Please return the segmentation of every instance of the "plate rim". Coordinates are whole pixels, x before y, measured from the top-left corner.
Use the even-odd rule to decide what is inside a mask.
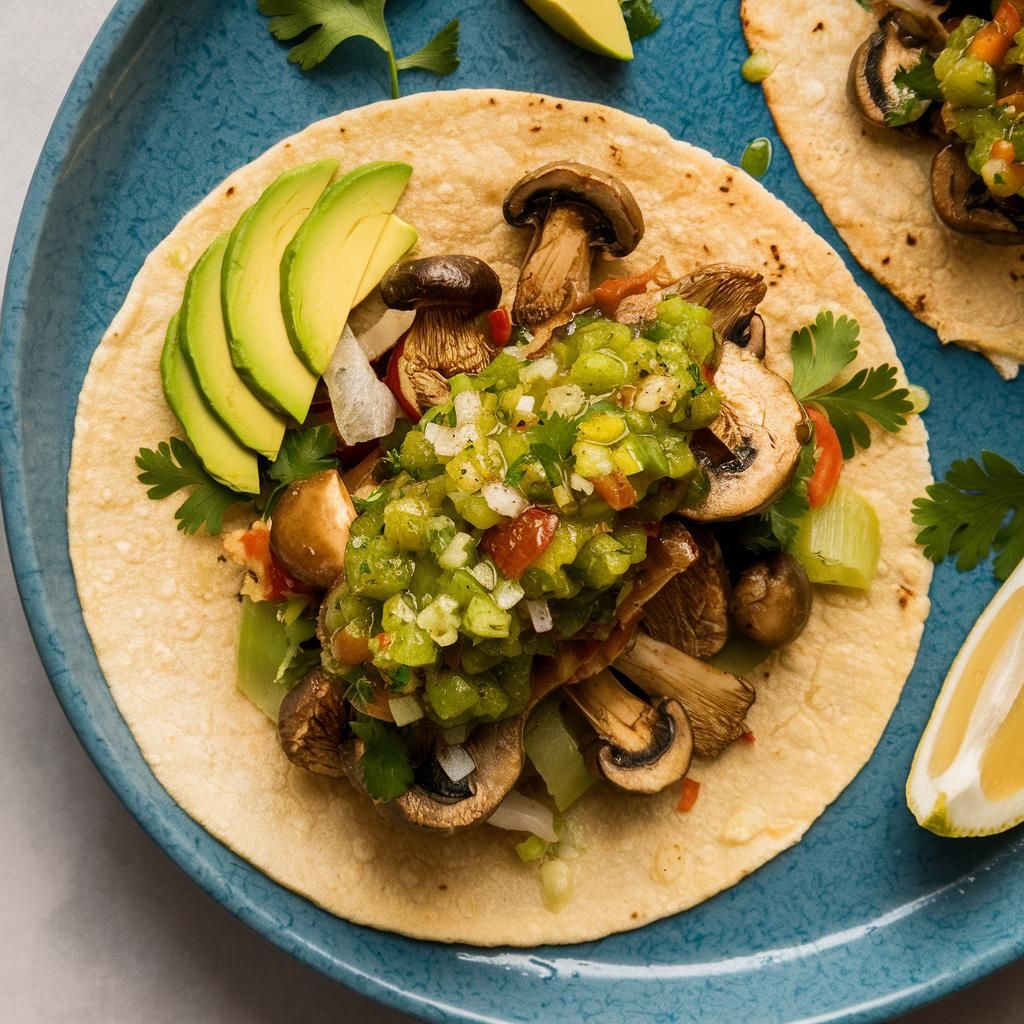
[[[138,17],[157,0],[116,0],[92,41],[70,83],[42,147],[26,193],[13,240],[0,311],[0,406],[14,429],[0,432],[0,500],[14,577],[28,628],[52,689],[77,738],[105,781],[142,829],[199,888],[249,928],[294,958],[355,992],[397,1010],[441,1023],[455,1021],[503,1024],[513,1018],[485,1016],[407,989],[360,969],[281,926],[265,908],[216,870],[215,860],[232,859],[243,871],[256,872],[285,895],[303,900],[233,853],[180,808],[164,789],[162,804],[153,806],[94,726],[63,648],[51,639],[57,634],[53,612],[38,581],[42,571],[33,535],[28,525],[21,436],[20,385],[17,358],[21,352],[29,286],[52,195],[100,76],[112,65],[112,59]],[[958,968],[902,990],[895,988],[867,1004],[849,1006],[804,1021],[864,1022],[884,1021],[950,995],[1024,956],[1024,931],[961,961]],[[200,835],[200,843],[175,842],[190,827]],[[850,264],[848,253],[840,253],[844,263]],[[342,920],[347,928],[360,927]]]

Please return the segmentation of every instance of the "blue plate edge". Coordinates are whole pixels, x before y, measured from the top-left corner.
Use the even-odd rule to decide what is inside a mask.
[[[160,838],[170,831],[151,815],[146,802],[129,775],[122,773],[116,758],[108,754],[101,736],[92,730],[87,708],[71,706],[74,682],[63,651],[47,642],[53,626],[46,602],[34,579],[42,572],[31,531],[28,525],[19,434],[0,433],[0,499],[18,592],[32,638],[61,708],[93,763],[124,806],[161,850],[207,894],[261,937],[339,983],[395,1009],[438,1022],[461,1021],[503,1024],[511,1018],[482,1016],[398,989],[288,935],[254,903],[207,870],[199,849],[171,847]],[[54,184],[68,157],[97,75],[101,73],[149,0],[117,0],[85,55],[70,84],[48,134],[28,188],[14,238],[0,315],[0,408],[17,409],[16,343],[23,323],[26,292]],[[993,946],[957,971],[873,1001],[793,1022],[799,1024],[834,1022],[875,1024],[943,998],[1024,956],[1024,938]],[[175,811],[230,857],[247,864],[195,822],[172,800]]]

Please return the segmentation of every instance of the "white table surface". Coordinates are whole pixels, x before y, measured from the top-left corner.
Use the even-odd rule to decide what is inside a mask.
[[[26,628],[5,546],[0,551],[0,687],[6,702],[0,721],[0,773],[5,790],[0,821],[0,1020],[13,1023],[156,1024],[287,1021],[401,1024],[411,1018],[376,1006],[291,960],[236,921],[185,877],[136,825],[84,754],[55,700]],[[0,281],[5,276],[10,247],[27,184],[52,119],[82,56],[113,2],[105,0],[0,0],[0,22],[8,26],[0,69]],[[900,1024],[1020,1024],[1024,1017],[1024,961],[943,1002],[903,1017]]]

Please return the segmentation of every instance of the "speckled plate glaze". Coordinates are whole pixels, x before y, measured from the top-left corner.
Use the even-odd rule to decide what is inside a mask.
[[[95,763],[145,829],[212,896],[277,945],[352,988],[432,1021],[607,1023],[878,1021],[939,997],[1024,953],[1024,834],[950,844],[917,829],[904,807],[902,788],[919,732],[958,644],[995,589],[985,570],[963,577],[944,565],[933,586],[934,606],[916,671],[873,760],[802,842],[738,886],[690,912],[632,933],[577,947],[489,950],[421,943],[348,925],[273,883],[212,839],[174,804],[154,779],[111,701],[83,624],[68,559],[65,517],[66,481],[74,408],[89,357],[145,256],[188,209],[234,168],[312,120],[386,95],[385,63],[370,45],[356,41],[310,76],[290,67],[249,0],[121,0],[94,43],[56,120],[31,187],[13,253],[4,304],[0,364],[0,461],[8,536],[29,622],[58,697]],[[463,17],[463,67],[439,86],[503,86],[605,102],[661,123],[675,134],[736,162],[750,138],[774,134],[759,92],[738,78],[744,48],[734,4],[661,0],[668,20],[628,68],[584,54],[548,32],[523,5],[511,0],[392,0],[388,9],[399,52],[409,51],[450,17]],[[1018,426],[1022,383],[1004,384],[981,358],[961,350],[939,351],[934,335],[855,268],[883,314],[912,378],[930,388],[934,403],[926,416],[937,470],[987,444],[1024,463],[1024,434]],[[764,182],[847,254],[776,139],[776,159]],[[405,91],[435,88],[429,75],[404,75]]]

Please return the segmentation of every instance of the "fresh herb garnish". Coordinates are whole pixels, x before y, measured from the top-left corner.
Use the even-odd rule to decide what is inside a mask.
[[[801,450],[794,479],[789,488],[778,501],[758,517],[745,521],[740,535],[742,545],[754,551],[769,550],[788,550],[795,541],[803,518],[809,513],[808,483],[813,473],[816,462],[816,447],[813,437]]]
[[[364,710],[374,699],[373,685],[367,677],[356,670],[356,674],[345,693],[344,699],[352,703],[359,709]]]
[[[622,10],[627,29],[631,42],[635,42],[653,33],[662,23],[663,19],[657,12],[650,0],[620,0]]]
[[[352,500],[357,512],[362,513],[382,507],[387,497],[385,490],[379,487],[363,498],[353,495]]]
[[[917,538],[928,558],[936,563],[955,555],[957,569],[962,572],[973,569],[992,552],[996,553],[993,569],[997,579],[1006,580],[1024,555],[1024,473],[1008,460],[990,451],[983,451],[980,463],[973,458],[954,462],[944,480],[928,486],[927,497],[914,500],[913,521],[923,528]]]
[[[396,475],[403,469],[400,449],[396,447],[385,452],[381,459],[380,468],[382,474],[389,478]]]
[[[942,100],[943,96],[934,69],[934,60],[930,54],[923,53],[920,62],[910,69],[901,68],[894,74],[894,81],[896,85],[912,91],[922,100]]]
[[[515,459],[506,472],[505,482],[511,486],[518,486],[531,463],[539,463],[552,487],[560,486],[564,477],[562,464],[570,457],[577,434],[579,419],[569,419],[559,413],[553,413],[546,420],[535,425],[528,430],[526,435],[530,444],[529,451]]]
[[[162,499],[186,487],[193,486],[194,490],[175,512],[178,528],[188,534],[194,534],[204,526],[209,534],[220,534],[227,510],[234,504],[248,499],[216,481],[208,474],[191,448],[180,438],[172,437],[169,442],[160,442],[156,451],[141,448],[135,462],[142,471],[138,475],[139,481],[148,487],[147,496],[155,500]]]
[[[364,717],[350,725],[353,731],[363,742],[364,750],[359,762],[362,771],[367,792],[373,800],[384,802],[396,799],[408,791],[413,781],[413,769],[403,741],[397,729],[373,718]]]
[[[337,436],[328,425],[324,424],[304,430],[295,430],[286,432],[278,455],[267,471],[267,476],[278,483],[267,496],[264,508],[264,516],[269,515],[281,494],[290,484],[307,479],[326,470],[337,468],[338,460],[334,456],[338,443]]]
[[[897,386],[897,370],[888,364],[861,370],[844,383],[829,390],[829,383],[857,357],[859,326],[856,321],[844,316],[836,320],[831,312],[822,311],[814,324],[795,332],[792,338],[793,393],[800,400],[814,405],[827,415],[838,436],[844,458],[852,458],[857,447],[870,448],[871,437],[867,419],[873,420],[886,431],[895,432],[905,426],[914,407],[906,388]]]
[[[368,38],[387,55],[393,99],[399,96],[398,73],[403,70],[422,69],[441,76],[452,73],[458,66],[459,23],[457,19],[446,25],[421,49],[405,57],[396,58],[391,38],[384,17],[385,0],[259,0],[259,11],[270,18],[269,30],[278,40],[289,41],[308,33],[300,42],[289,50],[288,59],[307,71],[323,62],[339,44],[353,37]]]

